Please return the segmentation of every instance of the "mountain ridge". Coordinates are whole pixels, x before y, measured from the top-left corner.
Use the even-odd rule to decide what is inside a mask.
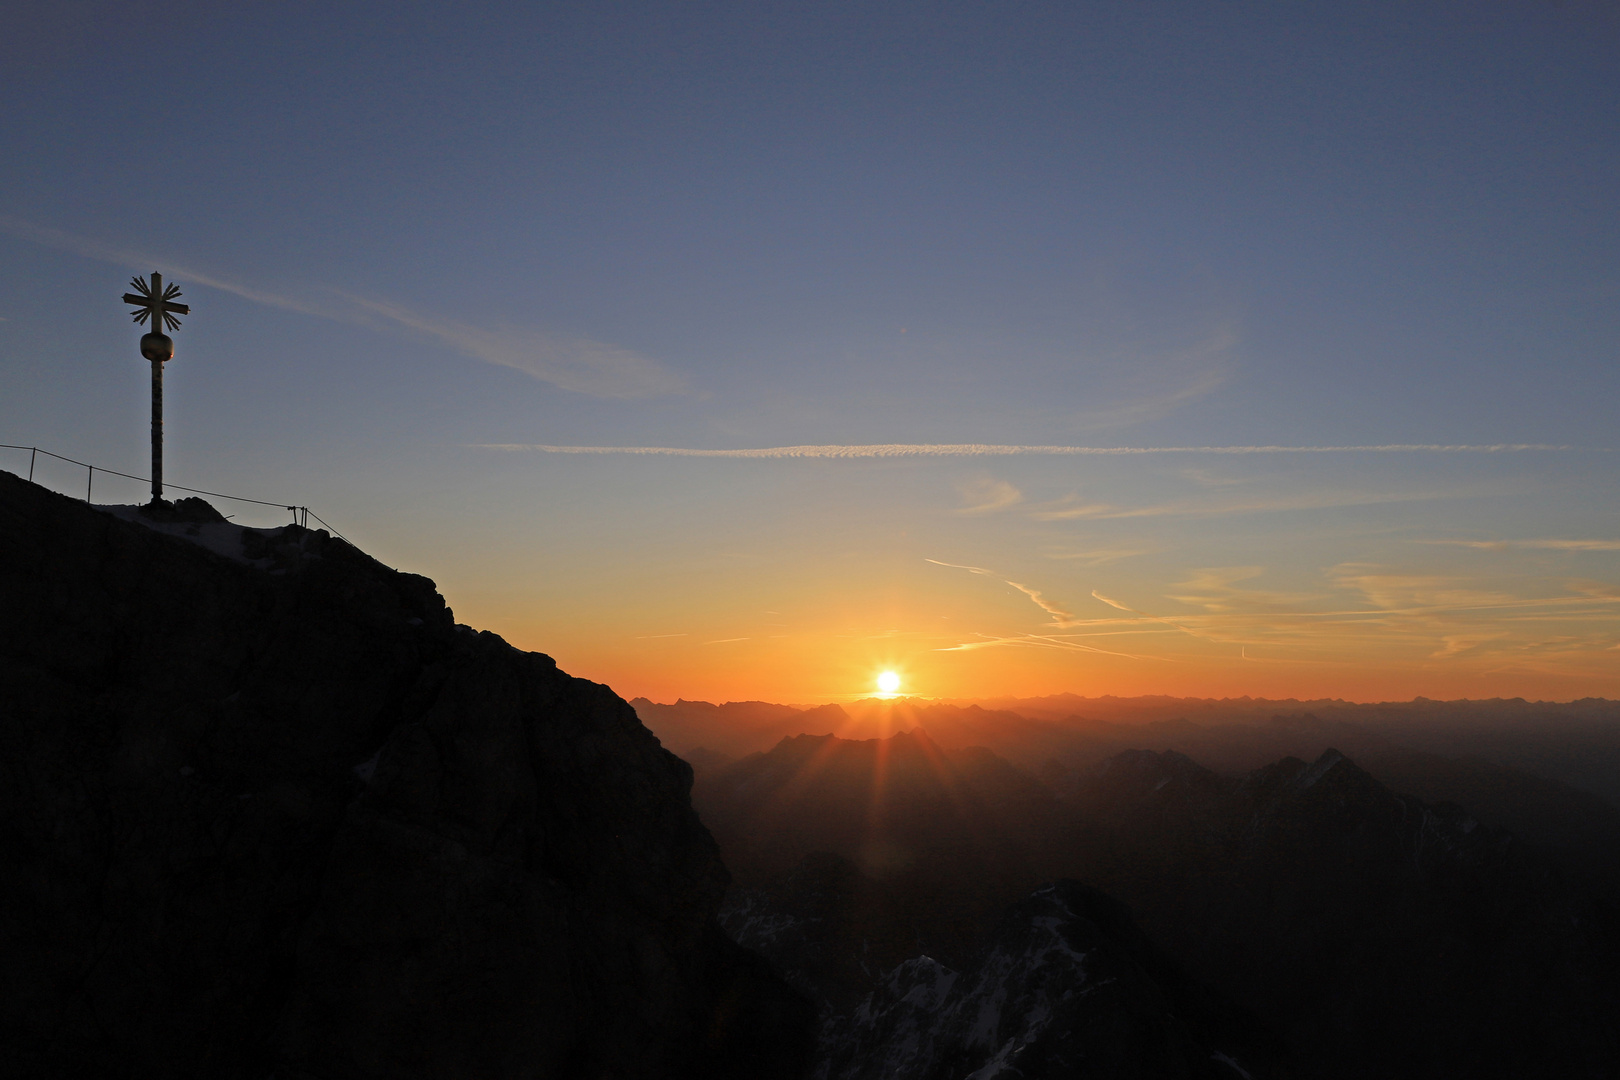
[[[715,918],[728,878],[712,839],[689,805],[690,767],[666,752],[611,689],[561,673],[552,660],[458,624],[428,579],[391,570],[324,531],[214,529],[208,543],[127,521],[0,472],[0,712],[0,1017],[13,1075],[151,1075],[215,1077],[703,1076],[798,1076],[809,1044],[809,1006],[720,930]]]
[[[1286,756],[1240,777],[1225,776],[1176,751],[1123,750],[1035,805],[989,798],[977,778],[1021,774],[1025,789],[1043,782],[1005,760],[987,771],[993,751],[944,748],[915,731],[876,741],[804,736],[699,776],[693,794],[738,874],[722,917],[737,939],[763,952],[824,1011],[823,1058],[835,1077],[864,1076],[853,1046],[865,1046],[899,1077],[944,1077],[991,1066],[995,1048],[979,1039],[929,1028],[901,1005],[914,992],[961,1016],[980,1007],[927,987],[979,969],[997,919],[1045,880],[1073,878],[1125,905],[1142,933],[1231,1005],[1224,1015],[1252,1014],[1285,1051],[1258,1056],[1223,1050],[1256,1076],[1292,1074],[1349,1080],[1361,1076],[1606,1076],[1620,1052],[1602,1017],[1620,1005],[1620,906],[1532,846],[1461,808],[1394,792],[1333,746],[1309,760]],[[913,1037],[972,1049],[974,1065],[929,1051],[903,1066],[889,1049]],[[936,773],[879,784],[886,763],[899,759]],[[952,793],[975,810],[976,832],[948,824]],[[910,854],[909,860],[873,861],[865,851],[874,842]]]

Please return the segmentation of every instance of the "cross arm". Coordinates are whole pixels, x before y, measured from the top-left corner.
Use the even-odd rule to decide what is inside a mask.
[[[149,308],[159,308],[166,312],[178,314],[189,314],[189,305],[165,300],[157,300],[131,293],[126,293],[123,297],[123,302],[135,306]]]

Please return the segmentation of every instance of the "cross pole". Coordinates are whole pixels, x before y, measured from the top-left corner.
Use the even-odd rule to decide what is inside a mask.
[[[175,316],[190,313],[189,305],[171,302],[181,294],[179,288],[172,284],[164,286],[160,272],[153,271],[150,284],[139,276],[132,278],[131,285],[135,292],[124,294],[123,301],[137,308],[132,314],[133,321],[139,324],[150,322],[150,331],[140,338],[140,353],[152,363],[152,496],[154,504],[162,500],[162,364],[173,357],[173,342],[163,329],[178,329],[181,323]]]

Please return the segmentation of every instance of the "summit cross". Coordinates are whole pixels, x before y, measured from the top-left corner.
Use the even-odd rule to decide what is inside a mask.
[[[162,391],[163,364],[173,356],[173,341],[163,330],[179,328],[180,322],[176,315],[190,315],[189,305],[172,302],[181,294],[179,288],[171,284],[165,287],[160,272],[153,271],[150,283],[138,276],[131,280],[132,292],[123,295],[123,301],[137,308],[131,315],[137,324],[150,323],[150,330],[140,338],[140,352],[152,364],[152,495],[154,504],[162,500],[162,452],[163,448]]]

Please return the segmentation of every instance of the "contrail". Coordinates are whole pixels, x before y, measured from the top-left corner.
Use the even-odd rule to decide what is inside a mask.
[[[564,446],[541,444],[471,444],[473,448],[572,455],[616,455],[756,459],[823,459],[1034,456],[1122,456],[1156,454],[1217,454],[1234,455],[1304,453],[1494,453],[1574,451],[1579,448],[1568,445],[1502,443],[1485,445],[1405,444],[1334,446],[1275,446],[1093,447],[1052,445],[941,444],[808,445],[739,449],[714,449],[619,446]]]

